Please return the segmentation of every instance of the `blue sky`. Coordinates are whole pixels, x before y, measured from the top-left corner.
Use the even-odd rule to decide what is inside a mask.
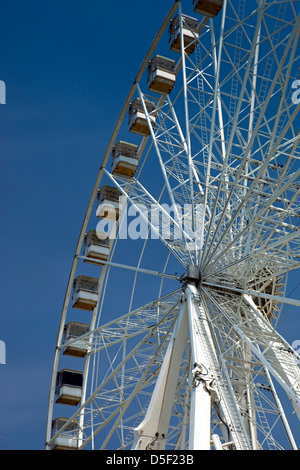
[[[7,354],[6,365],[0,365],[0,449],[44,449],[44,442],[48,394],[55,343],[65,288],[79,232],[92,187],[112,130],[132,82],[154,36],[171,5],[173,0],[142,2],[137,0],[123,1],[68,0],[58,1],[16,0],[1,3],[0,56],[0,79],[6,82],[6,105],[0,105],[1,205],[1,317],[0,340],[5,341]],[[299,313],[296,308],[288,307],[280,330],[290,342],[300,338]],[[294,278],[291,289],[297,285],[298,280]],[[299,289],[292,296],[297,297]]]

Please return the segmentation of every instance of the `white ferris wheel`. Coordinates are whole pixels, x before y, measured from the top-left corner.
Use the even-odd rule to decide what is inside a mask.
[[[300,266],[300,164],[299,134],[300,80],[299,42],[300,24],[300,2],[292,0],[178,0],[173,4],[140,67],[107,146],[83,222],[67,286],[58,333],[51,381],[46,438],[46,449],[181,450],[218,449],[296,449],[295,417],[300,418],[300,363],[298,354],[277,331],[278,321],[288,305],[300,306],[300,302],[287,294],[287,276]]]

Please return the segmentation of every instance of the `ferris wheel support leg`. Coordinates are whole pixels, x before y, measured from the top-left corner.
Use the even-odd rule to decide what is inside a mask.
[[[192,450],[210,450],[210,438],[211,416],[211,398],[209,394],[205,389],[205,386],[201,384],[202,385],[193,388],[191,395],[191,407],[190,426],[189,449]]]
[[[213,392],[212,383],[214,379],[211,373],[207,356],[207,349],[211,347],[210,334],[206,316],[200,317],[196,302],[199,295],[196,287],[192,284],[188,284],[186,290],[191,346],[191,363],[193,367],[190,380],[191,392],[190,426],[189,439],[189,450],[210,450],[211,446],[211,418],[212,396]]]
[[[153,394],[144,419],[140,425],[134,431],[134,442],[131,450],[164,450],[166,443],[167,435],[176,389],[179,372],[179,365],[181,362],[186,342],[188,328],[188,324],[186,302],[182,302],[178,317],[160,371]]]

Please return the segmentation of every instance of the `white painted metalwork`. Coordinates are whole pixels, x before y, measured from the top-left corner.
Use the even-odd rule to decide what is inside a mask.
[[[50,389],[46,437],[46,448],[167,450],[208,449],[225,450],[296,449],[299,444],[300,392],[300,357],[279,333],[280,321],[288,305],[299,308],[300,300],[289,296],[287,275],[293,276],[300,264],[300,150],[300,104],[294,100],[294,83],[300,79],[300,2],[295,0],[212,1],[178,0],[172,6],[142,63],[116,124],[103,159],[83,222],[67,286],[57,338]],[[97,229],[97,195],[103,185],[112,186],[123,195],[118,216],[105,220],[105,208],[98,209],[113,234],[101,249],[96,242],[89,252],[84,244],[86,234]],[[148,89],[148,64],[154,56],[170,59],[174,65],[170,95]],[[56,378],[61,369],[82,371],[80,394],[68,389],[67,404],[55,403]],[[111,156],[116,143],[124,140],[127,131],[126,141],[135,151],[135,165],[132,171],[112,171]],[[138,136],[130,133],[126,116],[135,98],[140,100],[148,131]],[[72,286],[79,275],[98,280],[95,293],[81,292],[82,298],[93,296],[88,305],[72,303]],[[180,33],[171,52],[169,48],[168,26],[175,15]],[[63,336],[69,322],[84,326],[83,335]],[[197,11],[207,11],[207,17],[193,11],[193,4]]]

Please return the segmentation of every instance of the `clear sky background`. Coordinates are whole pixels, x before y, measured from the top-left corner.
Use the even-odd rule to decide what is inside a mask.
[[[0,365],[0,449],[44,449],[44,444],[48,395],[54,351],[64,293],[80,228],[93,185],[113,128],[136,73],[161,23],[172,4],[172,0],[130,1],[78,0],[16,0],[0,4],[1,25],[0,32],[0,80],[5,81],[7,89],[7,105],[0,105],[1,205],[1,299],[0,339],[6,342],[6,365]],[[280,330],[291,343],[300,338],[299,313],[296,308],[288,307],[280,325]],[[290,290],[298,285],[298,279],[294,275]],[[299,297],[299,287],[292,296]]]

